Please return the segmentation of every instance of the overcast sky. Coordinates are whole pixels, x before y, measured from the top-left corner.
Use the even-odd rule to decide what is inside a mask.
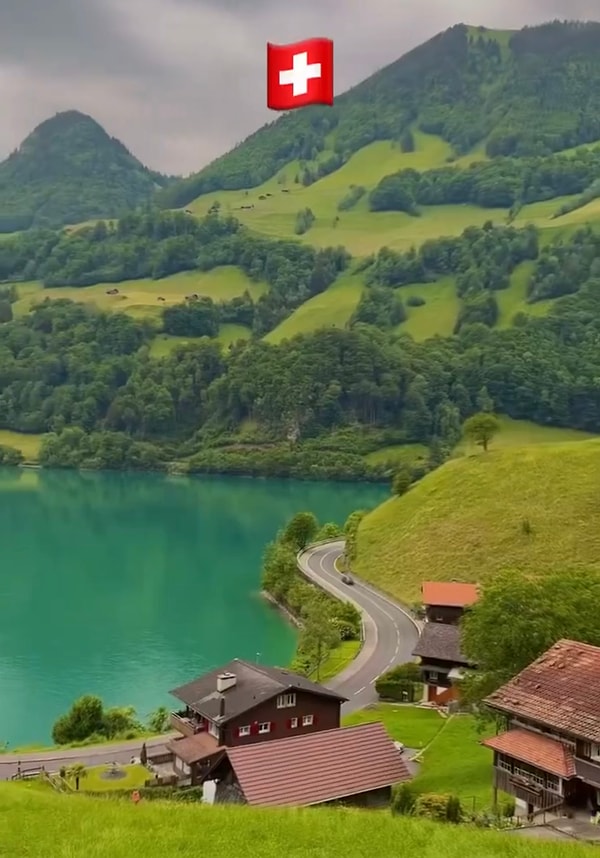
[[[333,38],[335,46],[335,88],[340,93],[436,33],[458,22],[513,28],[557,18],[600,19],[600,0],[393,0],[260,0],[0,0],[0,159],[6,156],[37,124],[60,110],[75,108],[91,115],[149,166],[170,173],[185,174],[196,171],[276,115],[265,109],[265,74],[266,42],[287,43],[318,35]]]

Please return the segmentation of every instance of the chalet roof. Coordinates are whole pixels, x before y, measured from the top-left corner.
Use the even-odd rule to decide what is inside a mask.
[[[226,723],[263,702],[287,691],[302,691],[343,702],[347,699],[335,692],[306,678],[287,670],[255,664],[238,659],[234,659],[227,664],[209,672],[187,684],[173,690],[170,693],[196,712],[211,720]],[[236,684],[222,693],[217,691],[217,676],[226,673],[230,673],[236,676]],[[220,717],[221,698],[224,700],[224,715]]]
[[[466,657],[461,653],[460,628],[454,625],[433,622],[429,622],[424,624],[419,640],[412,654],[420,657],[424,660],[430,659],[444,661],[454,664],[468,664]]]
[[[574,758],[572,753],[568,747],[560,742],[547,736],[523,729],[514,729],[482,741],[482,745],[507,755],[519,761],[532,765],[552,774],[565,778],[573,777],[576,773]]]
[[[540,723],[556,731],[596,743],[600,743],[600,648],[570,640],[560,640],[541,656],[510,681],[486,698],[485,703],[495,709]]]
[[[431,606],[448,607],[467,607],[473,604],[478,600],[479,596],[478,588],[475,584],[463,582],[445,582],[427,581],[422,583],[421,587],[423,604]]]
[[[381,723],[375,722],[355,726],[335,729],[263,743],[227,748],[227,754],[241,789],[249,805],[272,806],[307,806],[348,797],[408,780],[410,776],[406,763]]]
[[[168,750],[172,752],[186,764],[190,765],[222,749],[215,738],[206,732],[202,732],[189,737],[175,739],[168,742],[166,746]]]

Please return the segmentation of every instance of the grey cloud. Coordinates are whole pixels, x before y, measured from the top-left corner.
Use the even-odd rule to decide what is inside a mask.
[[[192,172],[234,145],[273,116],[265,108],[265,42],[285,43],[316,35],[331,36],[336,45],[336,90],[341,92],[441,30],[460,21],[492,27],[516,28],[554,18],[598,18],[598,0],[523,0],[518,5],[499,0],[420,0],[303,0],[296,4],[291,0],[52,0],[0,0],[0,95],[4,120],[0,129],[0,158],[14,148],[33,126],[59,110],[77,108],[92,115],[148,165],[169,172]]]

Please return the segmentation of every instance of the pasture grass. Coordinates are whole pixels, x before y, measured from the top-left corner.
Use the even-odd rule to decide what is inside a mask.
[[[289,858],[331,858],[332,853],[351,858],[395,858],[399,853],[427,858],[463,858],[467,855],[481,858],[590,858],[593,848],[582,844],[532,840],[496,832],[442,824],[406,817],[394,817],[390,814],[338,808],[290,809],[258,809],[235,806],[208,807],[203,805],[143,800],[135,807],[131,802],[82,796],[65,796],[2,783],[0,787],[0,815],[2,819],[2,850],[12,858],[43,856],[47,858],[147,858],[154,855],[191,856],[202,852],[216,858],[279,858],[284,854]]]
[[[33,462],[37,461],[43,436],[42,434],[32,434],[17,432],[5,429],[0,429],[0,445],[8,446],[21,451],[25,460]]]
[[[344,327],[352,315],[360,299],[364,286],[363,274],[344,273],[325,291],[311,298],[298,308],[286,319],[264,337],[266,341],[275,344],[302,333],[309,333],[321,328],[334,327]]]
[[[200,337],[178,336],[162,333],[158,333],[152,341],[150,347],[150,356],[154,358],[161,358],[169,355],[178,347],[201,342],[204,338]],[[220,326],[218,335],[216,339],[225,348],[239,340],[245,340],[249,339],[251,335],[251,331],[243,325],[226,324]]]
[[[415,465],[426,460],[428,453],[428,449],[424,444],[413,444],[393,445],[380,448],[368,454],[364,457],[369,464],[376,465],[387,463],[391,465]]]
[[[453,332],[454,327],[458,317],[460,302],[456,293],[455,277],[449,276],[432,283],[422,284],[410,284],[402,287],[397,291],[403,301],[408,318],[396,328],[397,332],[410,334],[415,340],[420,341],[436,336],[450,336]],[[410,307],[407,302],[409,298],[416,296],[423,298],[426,303],[418,307]]]
[[[404,496],[391,498],[365,516],[358,530],[358,555],[354,565],[355,572],[407,604],[419,600],[421,582],[432,577],[439,580],[459,579],[484,583],[504,568],[515,568],[527,573],[543,575],[545,571],[600,568],[600,507],[596,496],[600,471],[600,439],[549,441],[547,431],[527,424],[500,433],[486,454],[482,451],[452,459],[411,487]],[[555,437],[572,438],[574,433],[555,429]],[[536,443],[526,441],[536,436]]]
[[[266,291],[266,284],[253,282],[236,266],[223,266],[206,272],[196,270],[183,272],[158,280],[146,279],[123,281],[116,284],[105,283],[86,287],[60,287],[44,289],[39,283],[18,284],[19,299],[14,306],[15,315],[21,315],[29,311],[33,305],[47,298],[54,300],[66,298],[78,302],[91,303],[103,310],[117,310],[139,316],[158,317],[165,306],[182,303],[187,295],[195,293],[203,297],[210,297],[214,302],[226,301],[241,295],[246,289],[255,300]],[[118,295],[106,295],[111,288],[118,288]],[[159,296],[165,301],[158,301]]]

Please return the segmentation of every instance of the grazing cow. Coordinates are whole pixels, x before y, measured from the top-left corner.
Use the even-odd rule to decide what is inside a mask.
[[[115,295],[119,294],[119,290],[117,288],[113,288],[111,289],[106,291],[106,294],[109,295]]]
[[[289,193],[289,189],[281,189],[281,192],[284,193]]]
[[[272,193],[266,193],[265,196],[267,197],[271,197],[272,195]]]
[[[194,213],[191,210],[185,209],[185,213],[192,214]]]
[[[158,296],[158,301],[165,302],[165,298],[161,296]]]

